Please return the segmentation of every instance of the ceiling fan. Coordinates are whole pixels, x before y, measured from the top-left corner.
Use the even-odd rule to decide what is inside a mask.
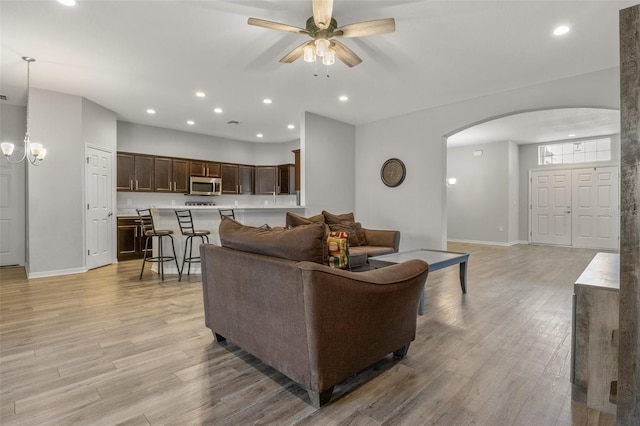
[[[280,63],[291,63],[301,57],[307,62],[315,62],[317,57],[321,58],[324,65],[332,65],[337,57],[348,66],[352,67],[362,62],[361,58],[353,51],[333,37],[354,38],[395,32],[395,18],[388,18],[356,23],[338,27],[337,22],[332,16],[333,0],[312,0],[312,16],[306,21],[306,29],[276,22],[254,18],[248,18],[248,24],[265,28],[308,35],[313,39],[299,45],[280,59]]]

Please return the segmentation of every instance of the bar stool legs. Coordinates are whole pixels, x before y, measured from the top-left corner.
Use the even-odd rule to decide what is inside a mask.
[[[193,219],[190,210],[186,210],[175,210],[175,212],[180,228],[182,235],[186,237],[182,266],[182,272],[184,271],[185,263],[188,263],[187,275],[190,275],[190,268],[192,262],[200,263],[200,256],[193,256],[192,249],[194,237],[199,237],[204,245],[205,241],[209,244],[209,237],[210,231],[206,230],[198,230],[194,229]],[[189,251],[187,256],[187,250]]]
[[[187,270],[187,275],[190,276],[190,271],[191,263],[195,262],[196,263],[200,263],[200,256],[192,256],[192,252],[193,238],[198,236],[201,240],[201,244],[209,243],[208,235],[191,235],[186,238],[183,258],[182,265],[182,272],[184,272],[185,263],[188,263]],[[188,249],[189,256],[187,256],[187,251]]]

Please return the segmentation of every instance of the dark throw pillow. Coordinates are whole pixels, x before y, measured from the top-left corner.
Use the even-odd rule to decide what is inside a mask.
[[[341,223],[334,223],[328,225],[332,232],[345,232],[348,238],[349,245],[353,247],[360,246],[359,240],[355,223],[351,222],[343,222]]]
[[[323,214],[320,214],[306,218],[290,212],[287,212],[286,217],[286,227],[291,228],[296,227],[302,225],[306,225],[319,222],[323,223],[325,222]]]
[[[353,212],[336,215],[323,210],[322,213],[325,223],[330,224],[338,224],[342,222],[355,222],[355,220]]]

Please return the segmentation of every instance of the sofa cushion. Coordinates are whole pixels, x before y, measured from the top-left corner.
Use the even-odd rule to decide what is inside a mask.
[[[380,255],[393,253],[394,251],[392,247],[374,246],[360,246],[358,247],[350,247],[350,255],[357,255],[362,253],[366,253],[368,257],[378,256]]]
[[[323,210],[322,213],[325,223],[330,224],[338,224],[342,222],[355,222],[355,218],[353,212],[336,215]]]
[[[288,229],[273,229],[269,230],[244,225],[230,218],[226,218],[220,222],[219,231],[221,246],[243,251],[297,261],[309,261],[321,264],[325,263],[326,257],[325,226],[323,223],[314,223],[307,225],[302,225]]]
[[[324,223],[325,222],[324,215],[320,214],[306,218],[290,212],[286,212],[286,227],[291,228],[296,227],[302,225],[306,225],[319,222]]]

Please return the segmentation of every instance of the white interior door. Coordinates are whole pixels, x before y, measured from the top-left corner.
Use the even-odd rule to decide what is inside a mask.
[[[26,239],[25,228],[26,207],[25,202],[25,170],[26,162],[11,164],[4,158],[0,158],[0,266],[17,265],[25,265],[25,243]]]
[[[573,245],[577,247],[612,249],[619,249],[619,190],[618,167],[612,167],[604,167],[577,169],[572,171],[573,189],[573,226],[572,230],[573,240]]]
[[[531,172],[531,242],[540,244],[571,245],[573,240],[571,234],[572,228],[571,199],[572,195],[571,178],[571,170],[554,170],[552,171],[537,171]]]
[[[93,148],[87,147],[87,166],[86,170],[87,194],[87,247],[88,253],[87,268],[91,269],[113,263],[114,259],[113,246],[114,224],[112,191],[113,185],[113,153]]]

